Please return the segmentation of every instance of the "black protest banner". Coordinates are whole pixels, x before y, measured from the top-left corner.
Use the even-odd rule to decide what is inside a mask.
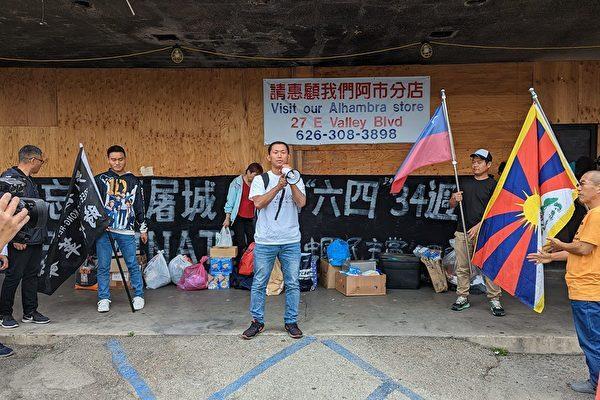
[[[457,212],[449,206],[450,195],[455,189],[454,178],[450,176],[409,176],[402,192],[397,195],[389,195],[392,176],[344,176],[304,175],[308,202],[300,214],[303,251],[321,254],[332,240],[338,237],[350,241],[360,252],[356,255],[362,258],[369,258],[386,249],[402,249],[408,252],[415,244],[447,246],[456,228]],[[164,250],[168,260],[179,254],[188,254],[195,262],[208,253],[208,248],[215,244],[215,235],[221,228],[225,216],[223,210],[232,176],[215,176],[186,178],[148,177],[143,179],[148,225],[148,255],[153,256],[157,250]],[[42,196],[50,203],[49,231],[56,231],[58,217],[63,210],[61,201],[69,190],[64,178],[43,178],[36,181],[40,184]]]
[[[456,227],[457,216],[454,209],[449,206],[449,198],[455,187],[452,176],[409,176],[404,189],[397,195],[389,195],[392,176],[339,176],[307,175],[303,177],[306,187],[307,203],[300,214],[300,224],[303,251],[320,254],[334,238],[342,238],[350,241],[358,250],[357,257],[369,258],[392,248],[410,252],[416,244],[446,246]],[[148,248],[150,257],[158,250],[164,250],[166,256],[173,257],[179,254],[187,254],[195,261],[201,258],[215,242],[215,235],[221,228],[225,216],[223,210],[232,176],[217,176],[213,177],[185,178],[152,177],[143,179],[149,232]]]
[[[105,211],[96,186],[93,175],[83,148],[81,147],[76,160],[73,173],[66,196],[66,201],[62,207],[62,211],[46,256],[42,264],[38,279],[38,291],[50,295],[82,265],[95,241],[107,228],[109,224],[109,218]]]

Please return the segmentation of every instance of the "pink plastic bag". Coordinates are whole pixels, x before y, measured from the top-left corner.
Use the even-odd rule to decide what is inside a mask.
[[[208,260],[208,256],[204,256],[198,264],[193,265],[186,267],[177,285],[178,288],[185,291],[202,290],[207,288],[208,275],[204,266],[204,263]]]

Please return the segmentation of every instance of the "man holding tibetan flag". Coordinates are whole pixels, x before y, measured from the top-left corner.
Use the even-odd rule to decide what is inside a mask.
[[[537,95],[531,89],[534,101],[532,105],[496,188],[486,208],[476,244],[472,262],[481,268],[483,273],[508,292],[536,311],[541,312],[544,307],[544,284],[542,264],[526,259],[527,254],[540,252],[547,238],[555,236],[567,223],[574,213],[574,201],[576,197],[576,180],[562,152],[537,99]]]

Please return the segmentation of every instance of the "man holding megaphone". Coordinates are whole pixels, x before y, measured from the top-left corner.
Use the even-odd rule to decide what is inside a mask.
[[[250,190],[249,197],[254,203],[257,213],[257,220],[255,233],[254,266],[254,276],[251,293],[251,302],[250,309],[253,320],[250,326],[241,336],[245,339],[251,339],[264,330],[264,311],[267,285],[276,257],[280,260],[285,284],[286,307],[284,318],[285,329],[292,338],[300,338],[303,334],[297,324],[298,309],[300,300],[299,279],[299,271],[301,255],[300,234],[298,214],[306,202],[305,186],[299,172],[288,166],[290,155],[289,146],[283,142],[274,142],[269,145],[267,159],[271,165],[271,170],[254,178]]]

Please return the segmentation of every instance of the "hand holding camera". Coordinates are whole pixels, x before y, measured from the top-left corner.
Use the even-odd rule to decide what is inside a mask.
[[[19,197],[14,197],[9,193],[4,193],[0,199],[0,249],[4,247],[29,221],[28,211],[27,208],[23,208],[18,212],[16,212],[20,201]]]

